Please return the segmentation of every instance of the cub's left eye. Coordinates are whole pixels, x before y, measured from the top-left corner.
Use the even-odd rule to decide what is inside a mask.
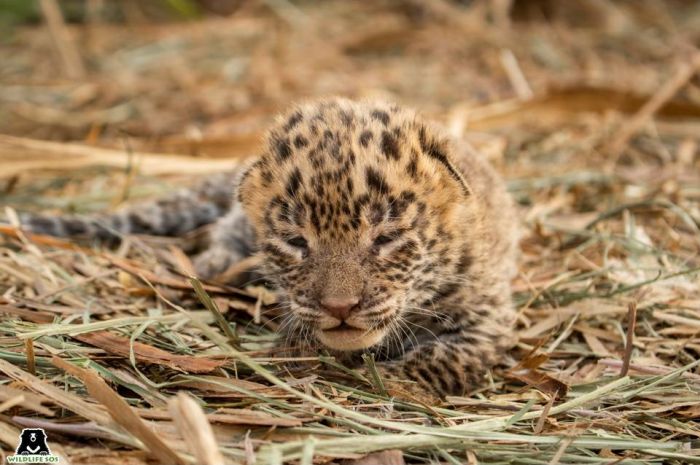
[[[374,239],[373,245],[377,247],[382,247],[380,246],[386,245],[394,241],[395,238],[392,237],[388,235],[381,235]]]

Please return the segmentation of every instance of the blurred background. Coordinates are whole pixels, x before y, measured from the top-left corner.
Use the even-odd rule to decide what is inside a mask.
[[[700,37],[700,3],[692,0],[473,0],[292,1],[288,0],[166,0],[143,2],[135,0],[4,0],[0,5],[0,133],[23,139],[0,138],[0,161],[5,160],[4,192],[18,194],[8,199],[25,207],[22,187],[31,179],[33,202],[45,170],[71,169],[71,179],[82,177],[75,169],[87,167],[94,182],[96,164],[122,169],[130,165],[128,153],[175,154],[197,157],[199,164],[164,158],[152,165],[146,159],[138,175],[206,171],[211,158],[233,158],[254,155],[271,116],[297,100],[335,94],[353,97],[380,97],[415,107],[443,124],[455,137],[480,148],[510,177],[526,177],[544,168],[551,175],[604,166],[610,170],[636,161],[657,166],[676,156],[676,146],[657,152],[654,140],[672,138],[675,145],[696,134],[697,125],[666,125],[671,118],[700,118],[700,80],[688,69]],[[611,136],[665,84],[676,84],[642,122],[627,128],[622,141]],[[45,205],[80,209],[103,208],[105,203],[46,201]],[[78,146],[42,145],[39,141],[68,142],[114,150],[84,152]],[[661,119],[653,134],[643,131],[651,113]],[[696,166],[695,151],[685,143],[684,161]],[[634,150],[628,150],[627,138],[644,138]]]

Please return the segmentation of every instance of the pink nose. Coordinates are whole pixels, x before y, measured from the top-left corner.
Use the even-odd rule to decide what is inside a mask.
[[[347,319],[351,315],[352,310],[356,308],[359,302],[359,298],[355,297],[326,297],[321,300],[320,305],[323,310],[330,315],[342,321]]]

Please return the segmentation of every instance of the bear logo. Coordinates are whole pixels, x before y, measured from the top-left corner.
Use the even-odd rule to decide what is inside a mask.
[[[22,430],[20,438],[20,442],[16,449],[15,454],[18,455],[49,455],[51,452],[47,443],[47,437],[43,429],[31,429],[27,428]]]

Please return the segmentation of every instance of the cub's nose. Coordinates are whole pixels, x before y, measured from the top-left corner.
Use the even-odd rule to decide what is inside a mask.
[[[323,310],[330,315],[342,321],[346,320],[359,303],[359,297],[325,297],[320,301],[320,305]]]

